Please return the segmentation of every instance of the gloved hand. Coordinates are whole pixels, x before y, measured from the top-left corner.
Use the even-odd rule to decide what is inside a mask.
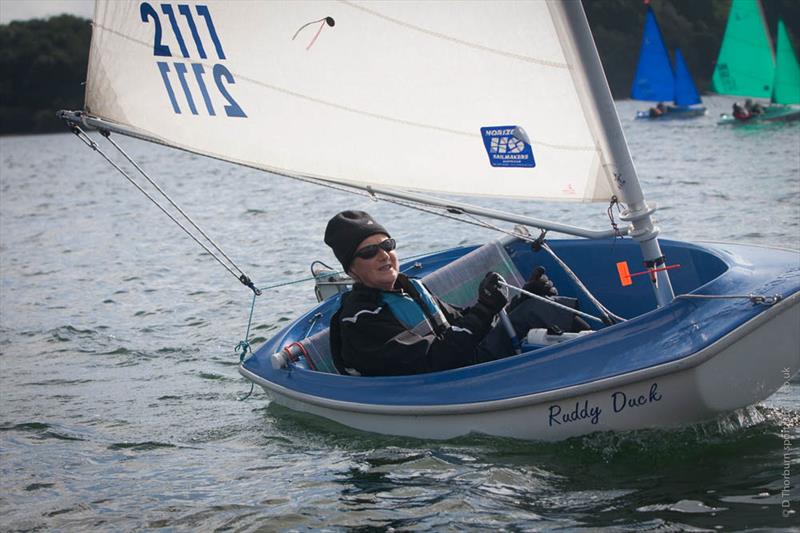
[[[558,292],[553,283],[545,273],[545,268],[541,266],[537,266],[533,271],[530,277],[523,287],[523,289],[534,294],[545,297],[553,296],[557,296]]]
[[[498,313],[507,304],[507,298],[503,293],[500,284],[499,286],[500,276],[497,272],[488,272],[480,284],[478,290],[478,302],[487,308],[493,315]]]

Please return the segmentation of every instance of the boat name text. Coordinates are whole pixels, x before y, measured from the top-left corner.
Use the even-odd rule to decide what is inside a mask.
[[[559,404],[548,406],[548,426],[567,424],[578,421],[588,420],[593,425],[598,424],[604,411],[600,405],[590,405],[588,400],[576,401],[573,408],[566,408]],[[658,390],[658,384],[653,382],[648,393],[636,395],[621,390],[612,393],[609,398],[610,402],[610,412],[616,414],[626,410],[645,406],[662,400],[662,395]]]

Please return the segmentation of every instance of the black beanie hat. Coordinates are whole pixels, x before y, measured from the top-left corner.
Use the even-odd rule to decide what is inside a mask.
[[[327,223],[324,239],[325,243],[330,246],[346,272],[348,271],[354,255],[360,243],[369,236],[376,234],[384,234],[390,237],[389,233],[366,212],[360,211],[347,210],[336,215]]]

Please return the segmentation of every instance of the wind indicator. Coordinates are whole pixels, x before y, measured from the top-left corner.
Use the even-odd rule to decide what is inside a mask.
[[[651,280],[654,284],[656,281],[656,272],[663,271],[679,268],[680,264],[671,265],[657,268],[650,268],[644,271],[634,273],[630,273],[627,261],[616,262],[617,268],[621,284],[624,287],[632,285],[632,277],[648,274],[650,274]]]

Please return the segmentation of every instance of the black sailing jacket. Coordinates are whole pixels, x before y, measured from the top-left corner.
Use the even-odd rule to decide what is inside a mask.
[[[340,372],[368,376],[409,375],[458,368],[478,362],[477,347],[491,329],[494,314],[479,303],[463,312],[430,295],[420,282],[399,274],[394,290],[386,291],[355,283],[352,291],[343,295],[340,308],[331,320],[330,343],[334,362]]]

